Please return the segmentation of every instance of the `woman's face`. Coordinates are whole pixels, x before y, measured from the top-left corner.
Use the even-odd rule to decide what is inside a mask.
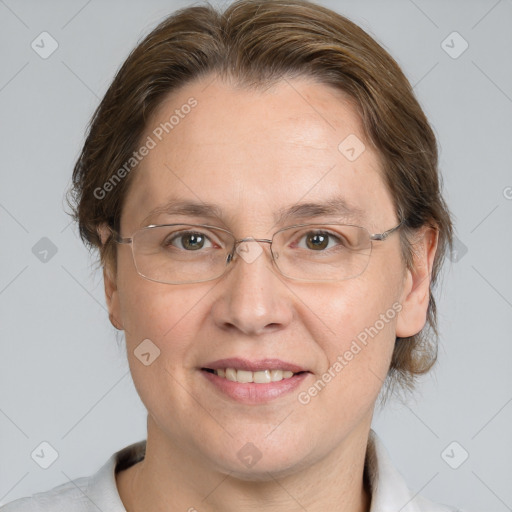
[[[125,331],[129,362],[134,383],[148,412],[148,436],[164,450],[179,450],[189,461],[250,479],[269,472],[275,475],[290,473],[338,453],[355,439],[365,443],[372,416],[373,407],[388,370],[396,335],[406,336],[417,333],[425,316],[408,303],[414,290],[411,274],[403,269],[397,233],[384,242],[375,242],[367,269],[357,277],[340,282],[308,283],[287,279],[273,268],[268,244],[249,243],[247,247],[254,258],[236,257],[226,275],[210,282],[174,285],[147,281],[136,272],[129,245],[118,245],[117,279],[105,279],[110,314]],[[353,107],[335,89],[303,79],[284,80],[265,92],[238,89],[211,76],[171,94],[150,119],[142,143],[150,136],[155,144],[139,164],[124,203],[121,222],[121,236],[128,237],[143,226],[178,222],[217,225],[231,231],[239,239],[247,237],[270,239],[279,228],[298,223],[350,223],[365,226],[372,234],[386,231],[398,224],[391,198],[380,175],[378,156],[363,139],[362,127]],[[277,369],[291,365],[304,373],[273,383],[236,383],[203,370],[215,366],[245,366],[242,361],[214,362],[237,357],[254,369]],[[284,223],[275,224],[276,212],[304,203],[323,203],[340,196],[356,212],[288,218]],[[152,209],[177,201],[216,204],[220,216],[149,214]],[[310,389],[321,378],[315,393]]]

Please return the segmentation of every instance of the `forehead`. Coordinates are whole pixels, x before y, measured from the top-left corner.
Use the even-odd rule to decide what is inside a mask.
[[[282,80],[266,91],[239,88],[215,78],[195,82],[168,96],[149,120],[142,140],[153,146],[137,167],[123,209],[123,221],[134,227],[157,221],[150,213],[174,201],[204,203],[218,207],[214,213],[228,227],[249,222],[265,225],[284,219],[287,210],[302,203],[336,202],[369,218],[384,207],[392,215],[391,201],[380,175],[380,162],[378,156],[364,139],[361,122],[354,105],[341,93],[328,86],[303,79]]]

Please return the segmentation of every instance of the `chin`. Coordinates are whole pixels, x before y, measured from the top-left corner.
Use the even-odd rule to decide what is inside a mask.
[[[262,439],[257,443],[248,442],[238,447],[238,443],[232,443],[228,449],[219,449],[219,455],[208,454],[211,463],[213,457],[216,468],[221,473],[228,474],[232,477],[244,481],[258,482],[270,481],[292,475],[310,466],[314,461],[311,453],[304,451],[304,446],[309,443],[300,443],[301,451],[293,444],[285,445],[286,439],[278,446]]]
[[[232,478],[245,482],[267,482],[286,477],[294,474],[300,471],[303,466],[308,466],[305,462],[302,464],[298,461],[293,463],[276,460],[264,462],[261,458],[253,467],[246,467],[237,460],[221,468],[221,472],[228,474]]]

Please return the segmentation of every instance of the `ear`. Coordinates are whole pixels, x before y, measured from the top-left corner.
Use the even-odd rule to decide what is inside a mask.
[[[426,322],[429,297],[432,267],[438,244],[438,230],[428,226],[424,226],[415,236],[415,240],[413,244],[413,269],[406,269],[406,275],[402,292],[401,301],[402,309],[399,314],[396,326],[396,337],[409,337],[414,335],[421,331]]]
[[[119,320],[120,316],[120,307],[116,276],[108,264],[103,266],[103,273],[106,301],[109,313],[109,318],[112,325],[119,330],[123,330],[123,326]],[[105,222],[96,228],[102,244],[103,246],[111,235],[111,232]]]

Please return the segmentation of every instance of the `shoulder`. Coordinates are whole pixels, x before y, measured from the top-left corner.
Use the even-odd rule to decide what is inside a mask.
[[[126,512],[118,492],[115,473],[132,465],[143,459],[145,455],[145,441],[139,441],[114,453],[95,474],[85,477],[80,477],[72,481],[64,483],[50,490],[34,494],[29,497],[19,499],[0,507],[0,512],[96,512],[100,511],[119,512]]]
[[[90,506],[94,507],[87,498],[86,492],[89,485],[90,477],[82,477],[73,481],[62,484],[48,491],[37,493],[29,497],[21,498],[0,507],[0,512],[87,512],[92,509]]]

